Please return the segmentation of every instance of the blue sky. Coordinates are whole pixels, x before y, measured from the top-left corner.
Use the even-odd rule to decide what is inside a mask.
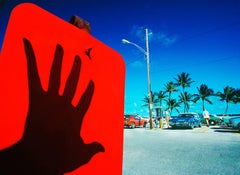
[[[167,82],[172,81],[182,72],[189,73],[191,78],[195,81],[187,91],[193,94],[198,92],[196,88],[202,84],[206,84],[216,92],[223,91],[223,88],[228,85],[234,88],[240,88],[240,1],[238,0],[130,0],[126,1],[94,0],[64,0],[60,1],[48,0],[29,0],[28,2],[34,3],[61,18],[68,21],[74,13],[90,22],[92,29],[92,35],[117,51],[122,55],[126,64],[125,108],[125,113],[138,113],[144,116],[148,116],[148,112],[147,108],[142,106],[142,100],[147,93],[147,76],[146,61],[142,52],[132,45],[126,44],[122,44],[121,39],[124,38],[145,48],[145,34],[143,28],[149,28],[149,33],[150,65],[151,69],[151,88],[154,93],[164,89],[164,86]],[[6,1],[2,0],[0,4],[0,44],[2,42],[10,12],[13,7],[19,3],[24,2],[20,0],[12,0]],[[213,105],[205,104],[210,113],[223,113],[225,109],[225,103],[221,102],[217,97],[212,98]],[[196,104],[191,104],[190,111],[197,112],[201,112],[201,104],[200,101]],[[229,106],[229,113],[240,113],[240,104]],[[172,95],[177,98],[179,92]],[[184,108],[180,108],[181,113]]]

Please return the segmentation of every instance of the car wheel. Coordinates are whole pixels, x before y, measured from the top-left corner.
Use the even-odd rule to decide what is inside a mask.
[[[145,128],[147,126],[147,122],[144,122],[143,127]]]
[[[190,129],[194,129],[194,123],[190,123]]]
[[[209,122],[210,125],[215,125],[216,124],[215,121],[211,120]]]
[[[199,125],[200,129],[202,127],[202,123],[200,121]]]
[[[135,124],[136,123],[132,122],[131,127],[133,130],[135,128]]]

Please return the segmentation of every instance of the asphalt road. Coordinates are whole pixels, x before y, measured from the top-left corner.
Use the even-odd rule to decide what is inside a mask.
[[[144,128],[124,129],[124,143],[123,166],[123,175],[240,175],[240,132],[228,128],[210,127],[203,126],[202,128],[188,129],[154,129],[152,130]]]

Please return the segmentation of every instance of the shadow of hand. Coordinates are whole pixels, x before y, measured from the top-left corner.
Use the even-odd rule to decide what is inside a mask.
[[[83,119],[90,105],[94,91],[94,82],[91,80],[75,108],[71,102],[76,90],[81,68],[81,58],[76,54],[72,69],[66,83],[64,91],[62,96],[59,95],[60,79],[61,70],[63,55],[63,49],[60,44],[56,46],[54,58],[50,74],[48,91],[44,91],[42,88],[40,78],[38,74],[36,60],[34,52],[30,42],[24,38],[23,41],[27,60],[29,92],[29,109],[27,117],[23,136],[19,143],[13,146],[15,151],[6,151],[5,156],[10,152],[14,158],[13,153],[17,154],[15,158],[18,158],[23,162],[18,165],[22,171],[31,174],[46,174],[50,175],[61,174],[72,171],[81,166],[89,162],[90,160],[96,153],[105,151],[103,146],[99,142],[94,142],[86,145],[80,136],[80,132]],[[24,159],[20,159],[20,158],[24,155]],[[0,161],[2,159],[0,153]]]

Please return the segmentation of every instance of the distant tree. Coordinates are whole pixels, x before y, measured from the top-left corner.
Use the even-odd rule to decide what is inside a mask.
[[[178,90],[176,84],[175,84],[171,81],[166,84],[165,85],[165,90],[168,94],[168,100],[172,99],[171,98],[171,96],[173,92],[177,92]]]
[[[235,89],[235,101],[236,103],[240,103],[240,89]]]
[[[149,96],[145,95],[145,96],[142,101],[145,103],[141,106],[148,106],[150,101],[149,100]],[[156,98],[156,94],[154,94],[156,93],[152,94],[152,101],[153,105],[156,105],[158,103],[158,99]]]
[[[225,113],[226,115],[228,111],[228,107],[229,103],[236,103],[236,91],[233,87],[227,86],[223,89],[223,92],[217,92],[217,94],[216,95],[220,97],[220,101],[225,101],[226,103],[226,107],[224,115]]]
[[[185,94],[185,89],[186,87],[190,87],[190,84],[194,82],[190,77],[189,73],[183,72],[181,74],[177,75],[177,78],[174,78],[176,82],[175,84],[182,87],[182,92],[180,93],[180,97],[181,101],[184,105],[184,112],[187,112],[189,108],[189,104],[188,102],[192,100],[190,98],[189,100],[190,94],[186,93]],[[189,96],[186,96],[187,95]]]
[[[177,87],[178,86],[181,86],[182,88],[182,92],[184,93],[186,87],[190,87],[190,84],[194,82],[196,81],[194,81],[190,78],[190,74],[185,72],[180,73],[182,74],[177,75],[177,78],[174,78],[176,82]]]
[[[196,98],[193,99],[193,102],[197,103],[196,102],[201,99],[202,103],[202,111],[206,110],[205,109],[205,101],[209,103],[210,104],[212,104],[211,100],[207,97],[213,96],[214,94],[214,93],[213,89],[209,88],[208,87],[207,85],[203,84],[201,84],[200,88],[198,87],[197,86],[198,94],[196,94],[192,95]]]
[[[184,92],[184,94],[181,92],[179,96],[179,103],[184,103],[184,113],[188,112],[190,107],[189,104],[189,102],[193,102],[193,95],[187,92]]]
[[[167,101],[167,107],[166,111],[167,109],[170,113],[170,117],[172,113],[172,111],[175,109],[179,114],[180,112],[178,109],[179,106],[180,108],[179,102],[176,101],[176,99],[170,99],[168,100]]]

